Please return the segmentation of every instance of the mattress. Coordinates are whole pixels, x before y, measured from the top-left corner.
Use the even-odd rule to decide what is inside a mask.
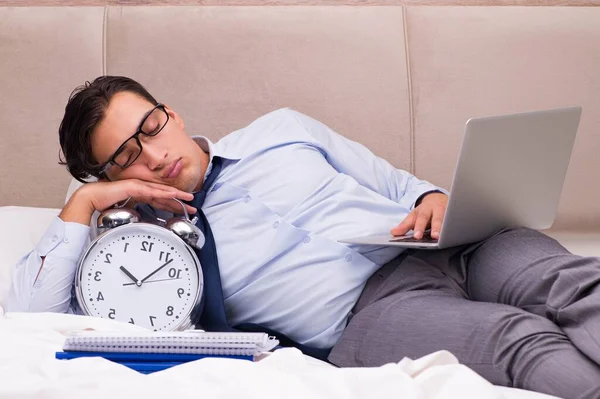
[[[543,399],[551,396],[515,389],[495,387],[466,366],[459,364],[451,353],[443,351],[434,353],[419,359],[403,359],[399,362],[372,368],[337,368],[327,363],[311,358],[292,348],[280,349],[252,361],[220,358],[205,358],[147,375],[101,358],[82,358],[70,360],[55,360],[55,352],[60,351],[65,338],[70,332],[91,329],[102,331],[127,331],[140,328],[130,324],[86,316],[48,313],[4,313],[0,309],[0,398],[20,399],[71,398],[101,399],[126,397],[153,398],[177,397],[278,399],[283,398],[372,399],[385,398],[422,399],[472,398],[483,399]]]

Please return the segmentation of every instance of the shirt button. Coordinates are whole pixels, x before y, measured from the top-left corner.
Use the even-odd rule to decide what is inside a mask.
[[[69,243],[69,240],[66,236],[63,240],[64,243]]]
[[[348,262],[352,261],[352,255],[348,254],[346,255],[345,256],[345,260]]]
[[[275,222],[274,222],[272,226],[273,226],[274,229],[277,229],[279,225],[279,222],[277,221]]]
[[[306,236],[305,238],[304,236],[303,242],[306,244],[310,243],[311,240],[310,237]]]
[[[251,197],[250,196],[246,196],[244,199],[245,204],[246,203],[249,203],[251,201]]]

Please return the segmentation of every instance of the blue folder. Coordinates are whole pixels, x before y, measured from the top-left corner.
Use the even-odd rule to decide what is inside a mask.
[[[123,365],[145,374],[163,370],[187,362],[205,358],[221,358],[245,360],[253,361],[253,356],[249,355],[212,355],[190,354],[160,353],[139,353],[117,352],[97,352],[75,351],[65,351],[55,353],[56,359],[66,360],[84,357],[101,357],[106,359]]]
[[[214,355],[192,354],[162,353],[144,353],[122,352],[102,352],[80,351],[65,351],[63,352],[56,352],[56,359],[72,359],[82,357],[102,357],[112,361],[119,362],[129,361],[136,362],[186,362],[206,358],[222,358],[246,360],[253,360],[253,355]]]
[[[183,364],[183,362],[119,362],[117,363],[130,368],[144,374],[148,374],[159,371],[178,365]]]

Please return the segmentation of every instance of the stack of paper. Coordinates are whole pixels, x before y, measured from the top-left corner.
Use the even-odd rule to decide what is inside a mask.
[[[63,347],[63,352],[56,352],[56,359],[70,359],[93,356],[100,357],[119,363],[143,373],[149,373],[162,370],[183,363],[207,357],[224,357],[236,359],[252,360],[254,356],[269,351],[277,346],[279,341],[263,333],[220,333],[189,330],[182,332],[104,332],[87,331],[74,333],[66,338]]]

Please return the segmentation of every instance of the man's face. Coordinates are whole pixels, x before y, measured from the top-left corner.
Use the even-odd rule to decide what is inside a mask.
[[[190,192],[198,189],[201,185],[207,156],[197,144],[185,133],[183,120],[173,111],[165,106],[165,110],[169,116],[168,121],[162,130],[155,136],[147,136],[143,134],[138,135],[143,149],[136,161],[130,166],[124,169],[114,164],[106,173],[110,180],[135,179],[165,184],[176,187],[181,190]],[[122,144],[135,133],[141,122],[149,111],[153,109],[153,105],[142,97],[130,92],[122,92],[113,96],[105,112],[105,117],[92,133],[92,154],[100,164],[106,163]]]

